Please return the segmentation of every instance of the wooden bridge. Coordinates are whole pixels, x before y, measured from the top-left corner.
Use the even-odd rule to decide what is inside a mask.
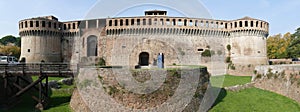
[[[49,97],[48,77],[73,77],[75,72],[70,69],[70,65],[68,64],[55,63],[57,64],[50,63],[52,64],[46,63],[25,63],[23,64],[0,64],[0,75],[2,76],[3,80],[3,94],[5,98],[4,101],[6,101],[6,105],[10,105],[12,103],[19,97],[28,91],[33,88],[39,92],[39,96],[37,97],[35,96],[31,97],[39,103],[36,106],[37,109],[43,110],[46,104]],[[31,76],[38,76],[38,78],[36,81],[32,81]],[[20,84],[21,81],[24,84]]]

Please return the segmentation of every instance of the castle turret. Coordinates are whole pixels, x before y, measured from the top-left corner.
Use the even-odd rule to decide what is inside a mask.
[[[26,62],[60,62],[61,60],[61,40],[62,34],[61,36],[62,23],[60,23],[56,17],[52,16],[47,16],[45,17],[41,17],[22,20],[19,23],[19,34],[21,37],[21,54],[20,59],[25,59]]]
[[[233,66],[235,67],[232,67],[238,69],[242,69],[244,70],[241,71],[245,71],[244,69],[249,68],[254,67],[256,65],[262,65],[267,64],[268,60],[267,58],[266,39],[268,35],[269,29],[269,23],[266,22],[261,20],[255,19],[248,17],[244,17],[244,18],[232,21],[229,23],[230,31],[229,29],[230,35],[230,41],[231,49],[230,54]]]

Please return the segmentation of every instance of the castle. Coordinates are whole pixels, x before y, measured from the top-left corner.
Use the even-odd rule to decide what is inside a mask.
[[[21,54],[20,58],[26,60],[26,62],[70,62],[73,58],[81,61],[105,59],[107,65],[125,65],[134,66],[138,65],[145,66],[155,66],[157,61],[157,57],[160,53],[164,55],[164,66],[177,64],[186,65],[197,65],[207,63],[211,61],[200,54],[206,51],[212,52],[209,56],[221,57],[223,62],[227,57],[233,65],[242,67],[267,64],[266,40],[269,30],[269,23],[264,21],[247,17],[235,20],[216,20],[200,18],[176,17],[171,17],[167,16],[167,11],[155,10],[150,11],[145,11],[145,16],[133,17],[120,17],[60,22],[56,17],[52,16],[40,17],[27,19],[19,21],[19,34],[21,37]]]

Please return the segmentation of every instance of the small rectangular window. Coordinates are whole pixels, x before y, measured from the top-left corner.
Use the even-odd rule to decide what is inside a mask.
[[[134,25],[134,19],[131,19],[131,25]]]
[[[66,24],[64,24],[64,30],[68,29],[67,28]]]
[[[140,25],[140,19],[137,19],[137,25]]]
[[[118,26],[118,20],[115,20],[114,22],[114,26]]]
[[[237,22],[234,23],[235,28],[237,28]]]
[[[56,29],[57,28],[57,24],[55,22],[54,24],[54,28]]]
[[[77,28],[76,27],[76,24],[74,22],[73,24],[73,29]]]
[[[196,51],[200,52],[204,51],[204,49],[199,49]]]
[[[33,21],[30,21],[30,27],[33,27]]]
[[[143,25],[146,25],[146,19],[143,19]]]
[[[39,21],[36,21],[36,27],[39,27]]]
[[[127,27],[129,24],[129,20],[127,18],[125,23]]]
[[[27,28],[27,21],[25,21],[25,28]]]
[[[28,52],[30,52],[30,49],[28,49]]]
[[[52,26],[51,27],[51,22],[48,22],[48,27],[51,28]]]
[[[151,25],[152,25],[152,19],[148,19],[148,24]]]
[[[123,20],[121,18],[120,22],[120,26],[123,26]]]
[[[112,26],[112,20],[109,20],[109,26]]]
[[[45,27],[45,21],[42,21],[42,27]]]
[[[245,27],[248,27],[248,21],[245,21]]]
[[[175,26],[176,24],[176,20],[174,18],[172,21],[172,25]]]

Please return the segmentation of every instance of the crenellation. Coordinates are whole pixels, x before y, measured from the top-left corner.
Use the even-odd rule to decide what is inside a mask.
[[[214,49],[207,47],[211,41],[216,41],[217,45],[221,45],[224,50],[228,44],[233,47],[230,52],[224,51],[224,53],[232,58],[232,63],[243,64],[267,64],[266,47],[266,37],[268,36],[269,28],[269,23],[264,21],[248,17],[235,20],[217,20],[201,18],[172,17],[163,14],[167,13],[153,13],[148,15],[135,17],[124,17],[106,18],[85,20],[61,22],[55,17],[53,16],[40,17],[22,20],[19,23],[19,33],[22,39],[22,45],[21,58],[26,58],[26,62],[39,62],[42,60],[48,62],[57,62],[64,61],[69,62],[72,57],[72,51],[75,50],[75,52],[80,53],[79,58],[84,57],[88,58],[93,57],[102,57],[108,60],[107,61],[108,65],[112,63],[111,60],[113,55],[111,50],[115,50],[115,44],[120,45],[117,51],[123,52],[121,49],[133,50],[136,57],[132,60],[135,64],[138,59],[138,55],[140,51],[135,51],[134,46],[123,46],[123,43],[130,43],[134,45],[137,42],[143,43],[142,39],[148,39],[150,44],[145,45],[141,44],[136,45],[142,48],[149,46],[151,57],[154,57],[155,54],[151,54],[153,52],[158,53],[164,51],[154,50],[156,44],[166,44],[166,41],[177,39],[187,39],[183,41],[193,41],[196,46],[193,46],[196,48],[181,48],[182,51],[178,51],[176,48],[172,50],[172,46],[178,46],[171,43],[167,49],[166,47],[166,54],[170,55],[175,52],[180,54],[190,53],[194,53],[198,54],[207,49],[211,49],[217,51],[221,49]],[[159,41],[150,40],[154,37],[160,37],[163,39]],[[93,47],[89,46],[91,42],[97,42],[92,44],[97,46]],[[201,54],[196,60],[200,62]],[[172,60],[178,62],[174,56]],[[96,51],[92,54],[91,49]],[[177,56],[181,58],[185,56]]]

